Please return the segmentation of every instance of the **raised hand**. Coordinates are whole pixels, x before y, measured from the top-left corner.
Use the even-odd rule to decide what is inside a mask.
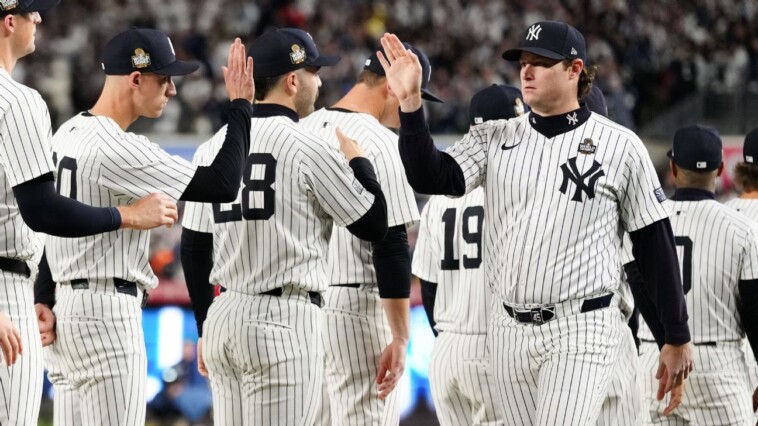
[[[253,58],[249,57],[245,60],[246,53],[245,48],[240,39],[236,38],[230,46],[227,66],[222,67],[226,88],[230,100],[241,99],[246,99],[252,103],[254,100],[255,90],[253,80]]]
[[[403,45],[396,35],[386,33],[380,40],[386,56],[378,51],[378,58],[385,72],[386,77],[391,90],[398,99],[402,112],[412,112],[418,110],[422,104],[421,94],[422,68],[417,56]]]
[[[153,193],[130,205],[117,207],[122,219],[122,228],[127,228],[141,230],[146,230],[155,228],[161,226],[171,227],[178,219],[178,212],[176,204],[171,198],[164,194]]]
[[[6,365],[9,366],[13,365],[16,361],[18,357],[23,351],[23,347],[20,333],[16,326],[11,321],[9,317],[4,313],[0,313],[0,350],[2,350]]]

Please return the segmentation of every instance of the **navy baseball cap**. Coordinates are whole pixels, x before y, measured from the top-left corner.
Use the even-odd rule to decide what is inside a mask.
[[[320,55],[315,43],[310,34],[302,30],[293,28],[284,28],[269,31],[258,37],[248,50],[248,54],[254,58],[254,77],[272,77],[282,75],[295,70],[306,67],[321,67],[334,65],[340,61],[340,56],[328,56]]]
[[[519,61],[522,52],[529,52],[541,56],[557,60],[572,59],[582,59],[586,64],[586,46],[584,37],[577,29],[565,23],[556,21],[543,21],[531,25],[524,34],[517,48],[510,49],[503,53],[503,58],[510,61]]]
[[[135,71],[172,76],[178,76],[190,74],[198,69],[199,64],[177,60],[173,46],[168,36],[159,30],[132,28],[115,36],[105,45],[102,64],[103,69],[107,75],[126,75]]]
[[[34,12],[41,12],[52,8],[60,3],[60,0],[0,0],[0,15],[16,14]]]
[[[528,106],[524,103],[521,91],[513,86],[503,85],[492,85],[474,94],[469,105],[469,121],[470,125],[478,125],[490,120],[507,119],[513,118],[522,115],[529,110]]]
[[[423,51],[407,43],[402,43],[405,47],[413,52],[419,59],[422,69],[422,86],[421,84],[422,99],[434,102],[444,103],[444,101],[439,97],[431,92],[428,88],[431,75],[431,67],[429,59]],[[385,71],[378,59],[377,50],[374,50],[371,56],[366,61],[363,69],[374,73],[381,76],[385,76]],[[386,54],[381,46],[379,48],[383,55]]]
[[[743,148],[743,157],[745,163],[756,164],[758,163],[758,128],[755,128],[748,133],[745,138]]]
[[[590,92],[586,96],[579,101],[585,104],[589,110],[608,118],[608,109],[606,101],[601,89],[597,85],[592,85]]]
[[[717,130],[713,128],[697,125],[693,125],[680,128],[675,132],[673,143],[673,149],[666,154],[677,165],[687,170],[700,171],[711,171],[717,169],[722,163],[722,142]]]

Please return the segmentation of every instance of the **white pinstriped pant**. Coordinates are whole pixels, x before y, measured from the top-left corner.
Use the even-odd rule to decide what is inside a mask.
[[[475,425],[503,425],[503,414],[497,402],[497,392],[491,366],[486,334],[460,334],[443,330],[436,339],[432,353],[429,374],[432,394],[438,419],[442,426]]]
[[[322,334],[324,354],[324,393],[330,398],[323,398],[318,425],[370,425],[395,426],[399,424],[399,407],[397,401],[398,390],[396,389],[383,401],[378,399],[378,391],[376,382],[378,371],[378,363],[382,352],[392,339],[391,331],[378,292],[376,285],[364,284],[360,288],[338,287],[330,286],[325,295],[325,305],[323,311],[323,327]]]
[[[650,415],[644,419],[644,424],[684,425],[755,425],[755,419],[752,410],[752,391],[749,387],[749,376],[741,341],[718,342],[716,346],[694,345],[694,369],[688,378],[681,404],[668,418],[663,416],[663,410],[668,404],[669,396],[658,402],[655,397],[658,385],[655,375],[658,366],[659,350],[655,343],[642,342],[640,349],[640,372],[639,381],[644,399],[643,406]]]
[[[270,425],[295,426],[312,425],[321,402],[322,357],[320,347],[320,309],[310,302],[307,292],[287,286],[282,296],[248,295],[232,291],[226,291],[214,299],[203,327],[203,354],[213,392],[214,424],[235,426]]]
[[[614,296],[610,307],[579,314],[560,317],[541,325],[520,324],[506,313],[500,301],[494,298],[488,333],[494,375],[497,383],[498,397],[503,407],[505,424],[517,426],[542,425],[584,425],[593,424],[597,421],[619,358],[623,336],[623,328],[628,328]]]
[[[137,297],[117,292],[114,286],[96,285],[91,284],[89,289],[72,289],[70,285],[58,285],[54,310],[57,322],[57,338],[46,354],[49,380],[54,384],[54,421],[56,425],[75,426],[113,425],[118,426],[144,425],[146,412],[146,397],[145,392],[147,368],[147,360],[142,326],[141,289]]]
[[[630,328],[625,327],[619,360],[613,371],[614,375],[610,383],[607,396],[603,403],[597,426],[626,426],[639,425],[641,421],[639,413],[642,408],[642,404],[637,385],[637,375],[639,370],[637,349]]]
[[[37,423],[41,403],[43,376],[43,362],[42,349],[37,319],[34,309],[33,278],[28,278],[18,274],[0,271],[0,291],[3,295],[0,299],[0,311],[6,313],[12,322],[19,330],[22,338],[23,352],[12,367],[6,367],[4,356],[0,355],[0,425],[32,425]]]

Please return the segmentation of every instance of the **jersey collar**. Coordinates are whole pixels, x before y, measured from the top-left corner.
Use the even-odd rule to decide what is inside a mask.
[[[671,200],[676,201],[693,201],[712,200],[716,200],[716,196],[713,192],[705,190],[692,188],[680,188],[675,190],[675,194],[671,198]]]
[[[253,113],[251,117],[257,118],[261,118],[279,116],[284,116],[289,118],[295,122],[299,122],[299,117],[297,113],[293,110],[287,107],[277,104],[255,104]]]
[[[591,112],[585,105],[581,105],[578,109],[563,114],[551,116],[541,116],[532,111],[529,114],[528,120],[532,128],[547,138],[551,138],[563,133],[573,130],[580,126],[589,119]]]

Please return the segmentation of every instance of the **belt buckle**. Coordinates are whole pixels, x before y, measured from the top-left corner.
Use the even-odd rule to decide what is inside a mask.
[[[535,308],[530,311],[532,322],[541,325],[554,319],[555,317],[555,305],[546,305],[546,306]]]

